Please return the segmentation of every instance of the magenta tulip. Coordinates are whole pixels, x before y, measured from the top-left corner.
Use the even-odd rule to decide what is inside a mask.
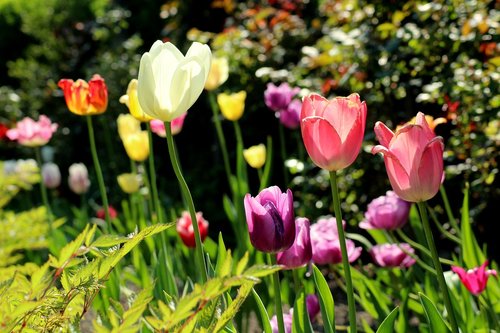
[[[295,129],[299,127],[300,123],[300,115],[302,106],[302,102],[300,100],[294,99],[289,104],[286,109],[278,113],[277,114],[282,125],[290,129]]]
[[[312,93],[303,99],[301,114],[301,128],[304,144],[309,155],[313,162],[320,168],[330,171],[335,171],[343,169],[352,164],[358,155],[362,144],[365,129],[367,110],[365,102],[361,102],[358,94],[352,94],[347,97],[337,97],[329,100],[317,94]]]
[[[150,121],[151,131],[161,137],[165,138],[166,136],[165,124],[162,120],[154,119]],[[171,132],[172,130],[172,135],[177,135],[182,130],[184,122],[184,120],[187,115],[187,113],[185,113],[180,116],[174,119],[170,122]]]
[[[45,115],[40,115],[38,122],[30,118],[26,117],[17,123],[15,128],[10,129],[6,132],[6,136],[11,140],[16,140],[20,144],[24,146],[33,147],[42,146],[48,143],[54,133],[57,129],[58,125],[54,123]]]
[[[320,306],[318,297],[314,294],[308,294],[306,297],[306,305],[308,312],[310,320],[313,321],[315,317],[319,314],[320,310]]]
[[[394,192],[404,200],[411,202],[422,202],[434,197],[440,187],[443,174],[443,154],[444,146],[442,137],[436,136],[429,126],[423,113],[419,112],[416,117],[415,124],[407,124],[394,133],[386,126],[380,122],[376,122],[374,130],[380,145],[373,147],[372,154],[383,153],[387,173]]]
[[[302,217],[298,217],[295,221],[296,234],[294,242],[292,246],[283,252],[277,253],[277,263],[286,267],[286,269],[292,269],[304,266],[311,260],[312,256],[312,251],[310,235],[310,223],[308,219]]]
[[[409,255],[414,253],[414,249],[408,244],[404,243],[398,244],[384,244],[376,245],[371,248],[369,252],[373,259],[376,264],[382,267],[405,267],[407,268],[413,265],[417,261]]]
[[[387,191],[386,195],[378,197],[373,200],[369,203],[364,217],[365,219],[359,225],[360,228],[367,229],[375,229],[392,230],[400,228],[408,221],[409,212],[411,205],[410,203],[401,199],[392,191]]]
[[[284,82],[277,86],[272,83],[268,83],[264,95],[265,103],[267,107],[276,112],[280,112],[286,109],[292,100],[292,98],[300,92],[300,88],[291,88],[288,83]]]
[[[244,204],[250,239],[253,246],[257,249],[264,252],[271,253],[281,252],[291,247],[295,239],[295,220],[293,208],[293,198],[291,190],[288,189],[286,193],[282,193],[278,186],[272,186],[261,191],[255,198],[247,193],[244,199]]]
[[[497,272],[494,270],[487,270],[486,267],[488,265],[488,261],[485,261],[480,267],[476,267],[467,271],[463,268],[455,266],[451,267],[452,271],[457,274],[464,285],[472,294],[477,295],[483,292],[486,288],[487,282],[490,275],[497,276]]]

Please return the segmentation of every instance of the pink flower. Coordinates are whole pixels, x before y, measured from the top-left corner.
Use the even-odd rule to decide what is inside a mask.
[[[296,129],[300,124],[300,115],[302,106],[302,102],[300,100],[294,99],[289,104],[286,109],[276,114],[279,118],[282,125],[290,129]]]
[[[26,117],[17,123],[15,128],[9,129],[6,134],[10,140],[17,140],[20,145],[31,147],[44,146],[51,138],[53,133],[58,129],[58,125],[54,123],[45,115],[41,115],[38,121],[34,121],[33,119]]]
[[[177,221],[176,229],[183,242],[187,247],[194,248],[196,247],[195,237],[194,230],[191,217],[189,212],[183,211],[181,217]],[[203,218],[202,212],[197,212],[196,215],[198,225],[200,233],[200,237],[202,242],[204,241],[208,234],[208,229],[209,225],[208,221]]]
[[[371,248],[369,252],[373,259],[376,264],[383,267],[405,267],[407,268],[413,265],[416,261],[408,253],[414,254],[414,250],[409,244],[403,243],[398,244],[384,244],[376,245]]]
[[[488,278],[490,275],[497,276],[497,272],[494,270],[486,270],[486,266],[488,265],[488,261],[485,261],[480,267],[476,267],[472,269],[465,271],[465,269],[460,267],[454,266],[451,267],[452,271],[457,274],[464,285],[472,294],[477,295],[481,293],[485,290]]]
[[[330,171],[335,171],[343,169],[352,164],[358,155],[362,144],[365,129],[367,109],[365,102],[361,102],[358,94],[352,94],[347,97],[337,97],[329,100],[317,94],[310,94],[303,99],[301,114],[301,128],[304,144],[309,155],[314,163],[321,168]]]
[[[329,218],[322,218],[312,225],[310,232],[312,248],[312,261],[317,264],[336,264],[342,262],[342,257],[339,239],[335,220],[334,216]],[[362,247],[356,247],[352,240],[346,239],[347,254],[350,263],[354,261],[361,255]],[[344,227],[346,223],[343,221]]]
[[[57,164],[50,162],[43,164],[41,172],[42,173],[43,183],[46,187],[50,189],[54,189],[58,187],[60,185],[61,181],[61,175],[60,170]]]
[[[360,228],[367,229],[378,229],[391,230],[400,228],[407,222],[411,205],[410,203],[401,199],[392,191],[387,191],[386,195],[378,197],[371,201],[368,205],[364,220],[359,225]]]
[[[312,256],[312,251],[310,235],[310,223],[308,219],[301,217],[297,217],[295,220],[295,234],[296,232],[295,240],[291,247],[286,250],[282,252],[277,253],[277,263],[286,267],[286,269],[292,269],[304,266],[311,260]]]
[[[272,83],[268,83],[264,95],[265,103],[267,107],[276,112],[280,112],[286,109],[292,100],[293,97],[300,92],[300,88],[292,88],[285,82],[284,82],[277,86]]]
[[[382,122],[377,122],[374,129],[378,140],[381,144],[373,147],[372,154],[383,153],[387,173],[394,192],[404,200],[411,202],[420,202],[425,201],[435,196],[440,187],[443,174],[443,154],[444,146],[442,137],[436,136],[429,126],[423,113],[419,112],[416,117],[415,124],[407,124],[394,133],[386,126]]]
[[[315,317],[319,314],[320,310],[320,306],[318,298],[315,294],[308,294],[306,297],[306,305],[308,312],[310,320],[313,321]]]
[[[150,121],[151,129],[151,131],[161,137],[166,137],[166,134],[165,125],[163,121],[156,119],[154,119]],[[172,120],[170,124],[171,128],[172,134],[173,135],[179,134],[182,129],[185,117],[186,117],[187,113],[185,113],[180,116]]]
[[[285,333],[292,333],[293,315],[293,308],[291,308],[288,313],[283,313],[283,316]],[[270,321],[271,328],[273,333],[278,333],[279,331],[278,327],[277,316],[275,315],[274,314]]]
[[[111,219],[113,219],[117,217],[118,215],[118,213],[114,207],[110,206],[108,206],[108,211]],[[105,219],[105,210],[103,206],[96,211],[96,217],[103,220]]]

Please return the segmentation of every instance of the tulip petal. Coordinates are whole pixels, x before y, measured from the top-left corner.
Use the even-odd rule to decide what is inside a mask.
[[[436,137],[430,141],[424,149],[420,161],[418,168],[418,176],[417,180],[420,184],[416,187],[421,190],[421,201],[424,201],[434,197],[439,189],[443,172],[443,152],[444,148],[443,139],[440,137]]]
[[[303,103],[301,111],[301,115],[300,118],[303,119],[307,117],[314,116],[321,116],[323,112],[329,102],[326,98],[320,95],[315,93],[311,93],[303,98]]]
[[[383,123],[379,121],[377,121],[374,128],[377,140],[379,141],[381,145],[385,147],[389,147],[389,145],[394,136],[394,133]]]
[[[210,71],[212,58],[211,51],[208,45],[202,44],[198,42],[193,42],[186,55],[186,58],[196,57],[202,68],[205,70],[203,79],[203,83],[205,83],[208,77]]]
[[[339,167],[341,162],[343,162],[343,166],[340,168],[346,168],[354,162],[358,155],[361,148],[362,143],[364,135],[364,123],[358,113],[358,115],[354,122],[351,126],[350,130],[347,135],[344,139],[340,148],[340,156],[342,156],[342,161],[338,161]]]
[[[355,123],[359,118],[359,95],[358,98],[358,103],[354,103],[350,98],[346,97],[339,97],[332,99],[329,103],[323,110],[322,114],[319,115],[323,117],[334,127],[342,142],[346,142],[346,139]]]
[[[141,56],[138,78],[137,91],[139,104],[144,112],[150,116],[154,118],[159,118],[159,116],[156,99],[153,93],[155,89],[154,73],[153,73],[150,54],[144,53],[142,57]]]
[[[338,158],[341,148],[341,140],[335,129],[326,119],[316,116],[312,116],[303,119],[301,123],[302,134],[305,147],[309,155],[315,164],[321,168],[331,171],[335,170],[339,170],[338,165]]]

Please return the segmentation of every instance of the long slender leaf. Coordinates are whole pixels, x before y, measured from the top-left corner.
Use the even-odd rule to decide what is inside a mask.
[[[305,293],[303,289],[301,289],[296,298],[295,303],[293,309],[292,333],[313,333],[313,330],[307,309],[306,301],[306,297]]]
[[[446,333],[450,332],[449,328],[444,321],[441,315],[438,311],[435,305],[427,296],[422,293],[419,293],[420,300],[430,328],[430,333]]]
[[[320,303],[320,307],[325,328],[325,332],[331,333],[335,332],[335,322],[334,305],[334,301],[329,287],[323,275],[319,269],[313,264],[313,275],[315,284],[319,298]]]
[[[270,324],[270,320],[266,309],[260,297],[257,292],[253,289],[252,288],[252,293],[254,297],[255,303],[257,304],[257,308],[259,312],[261,319],[263,331],[265,333],[272,333],[272,328]]]
[[[376,332],[379,333],[390,333],[394,332],[394,323],[397,317],[398,313],[399,307],[397,307],[393,309],[383,321],[379,327]]]

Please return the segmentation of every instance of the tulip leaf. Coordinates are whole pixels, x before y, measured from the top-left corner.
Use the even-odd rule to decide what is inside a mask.
[[[399,307],[395,307],[382,322],[376,332],[379,333],[390,333],[394,332],[394,323],[397,317],[398,313]]]
[[[461,212],[461,231],[462,247],[463,259],[465,264],[468,268],[477,267],[481,265],[485,261],[485,257],[478,244],[471,227],[469,212],[469,194],[468,187],[467,185],[464,191],[464,195],[462,207]]]
[[[260,297],[257,292],[253,289],[252,288],[252,293],[259,312],[262,324],[263,332],[266,333],[272,333],[272,328],[270,324],[270,320],[266,309]]]
[[[295,303],[293,309],[292,333],[313,333],[313,329],[310,320],[309,315],[307,310],[306,297],[305,293],[303,289],[301,289],[296,298]]]
[[[268,186],[269,177],[272,164],[272,136],[268,136],[267,138],[266,149],[267,149],[266,160],[264,168],[260,182],[259,192],[261,191]]]
[[[320,270],[313,264],[313,275],[315,284],[319,298],[321,312],[324,323],[325,328],[325,332],[331,333],[335,331],[335,321],[334,306],[334,302],[329,286]]]
[[[450,332],[450,331],[434,303],[425,295],[423,293],[419,293],[420,300],[428,323],[430,328],[430,332],[435,333],[446,333]]]

